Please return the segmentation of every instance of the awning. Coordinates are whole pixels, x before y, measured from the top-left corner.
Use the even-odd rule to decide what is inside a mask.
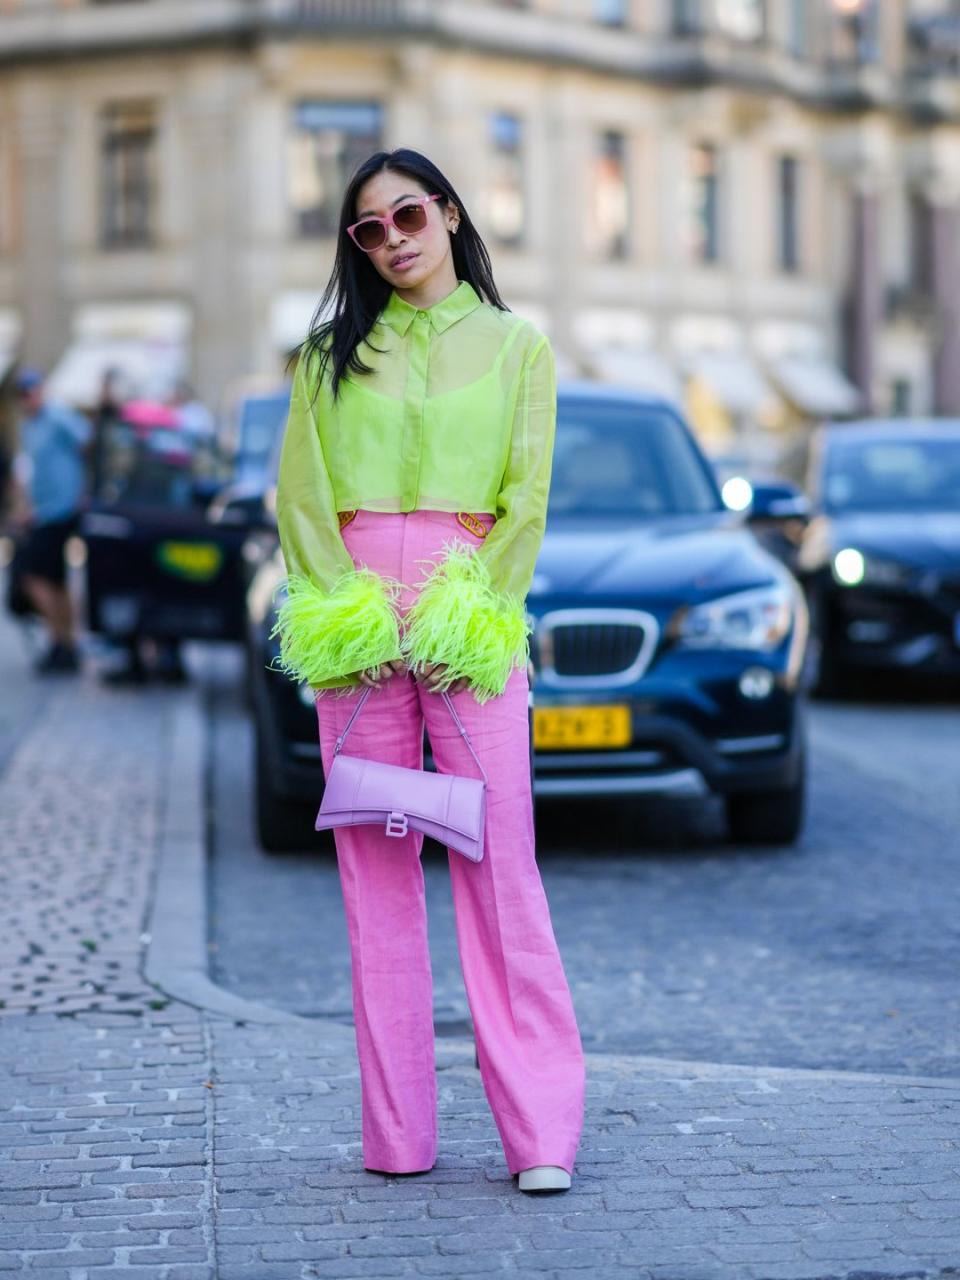
[[[689,360],[690,373],[703,381],[722,408],[732,415],[761,416],[776,406],[778,397],[749,356],[741,352],[727,351],[700,352]]]
[[[771,360],[771,371],[784,393],[799,409],[813,417],[829,417],[853,414],[860,410],[863,402],[861,392],[827,357],[812,355],[788,355]]]
[[[114,393],[121,399],[166,399],[174,390],[178,381],[186,376],[188,360],[186,344],[170,341],[125,338],[121,339],[83,339],[71,345],[51,372],[48,383],[50,397],[78,408],[93,408],[99,403],[107,374],[114,374]]]
[[[618,384],[659,396],[675,404],[680,404],[682,400],[682,385],[677,373],[667,359],[649,348],[606,346],[589,353],[587,357],[591,373],[601,381]]]
[[[193,313],[185,303],[145,301],[117,303],[89,303],[79,307],[72,318],[72,341],[50,375],[47,386],[51,397],[80,408],[91,409],[99,403],[107,373],[114,373],[113,393],[122,399],[165,400],[187,374]]]

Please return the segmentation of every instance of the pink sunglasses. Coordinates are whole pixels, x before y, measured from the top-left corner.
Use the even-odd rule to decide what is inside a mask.
[[[430,194],[408,202],[395,210],[385,218],[374,216],[367,217],[347,227],[347,231],[353,240],[362,251],[369,253],[379,249],[387,241],[388,226],[393,225],[402,235],[414,235],[423,231],[427,224],[427,216],[426,205],[432,201],[442,198],[440,194]]]

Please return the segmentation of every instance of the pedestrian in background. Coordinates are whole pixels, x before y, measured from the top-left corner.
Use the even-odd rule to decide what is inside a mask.
[[[547,337],[505,307],[494,284],[487,250],[451,184],[425,155],[402,149],[373,155],[354,173],[342,203],[334,269],[297,364],[278,477],[276,513],[289,582],[277,625],[284,670],[314,688],[323,766],[328,775],[335,743],[365,686],[376,688],[352,730],[351,753],[411,768],[422,767],[424,723],[438,770],[469,775],[476,768],[439,692],[449,692],[488,774],[484,857],[475,863],[448,851],[461,964],[476,1036],[480,1072],[510,1170],[524,1191],[568,1189],[583,1120],[584,1062],[581,1041],[535,855],[529,737],[526,598],[545,526],[556,417],[555,360]],[[352,956],[354,1014],[362,1084],[362,1143],[365,1168],[392,1173],[427,1172],[436,1160],[438,1136],[432,986],[419,832],[389,838],[379,826],[363,825],[334,831]]]
[[[85,452],[92,438],[89,420],[68,408],[46,401],[43,374],[37,369],[25,368],[17,373],[14,384],[19,404],[21,451],[14,463],[15,491],[11,521],[19,536],[15,560],[23,591],[47,626],[50,636],[48,648],[35,665],[38,674],[74,673],[79,669],[73,609],[66,578],[65,549],[68,538],[76,533],[86,485]]]

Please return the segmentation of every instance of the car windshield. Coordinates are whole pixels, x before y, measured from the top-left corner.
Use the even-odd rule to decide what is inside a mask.
[[[824,504],[829,511],[960,511],[960,442],[959,438],[935,438],[871,440],[842,439],[829,442],[824,479]]]
[[[627,518],[653,518],[666,515],[691,515],[715,512],[723,507],[708,467],[679,421],[668,410],[625,403],[565,400],[560,397],[549,508],[550,516],[615,516]]]

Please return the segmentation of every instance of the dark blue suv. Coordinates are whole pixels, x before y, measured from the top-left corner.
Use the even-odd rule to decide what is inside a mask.
[[[527,604],[535,628],[531,639],[534,790],[537,798],[650,794],[690,797],[719,793],[725,797],[730,833],[737,842],[793,842],[802,827],[805,767],[800,681],[807,635],[807,611],[797,583],[780,561],[763,549],[749,529],[749,516],[725,508],[711,468],[675,407],[637,393],[585,382],[564,382],[558,388],[558,419],[548,524]],[[323,787],[311,693],[266,668],[274,652],[269,636],[274,617],[272,595],[284,574],[279,548],[260,548],[261,563],[249,592],[251,682],[257,727],[259,827],[264,847],[288,847],[310,833],[303,804],[315,811]]]

